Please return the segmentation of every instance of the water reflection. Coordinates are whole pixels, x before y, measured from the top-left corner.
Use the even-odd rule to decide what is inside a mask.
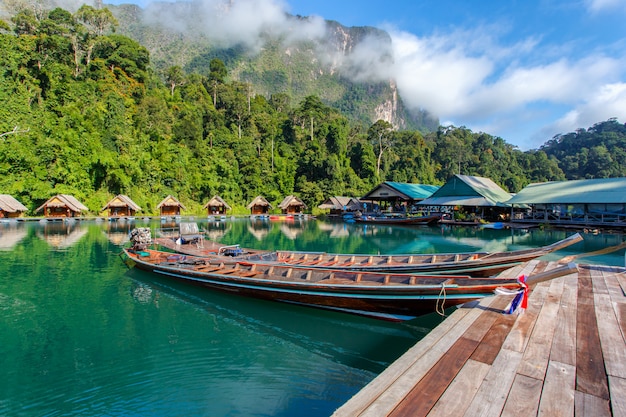
[[[23,240],[27,235],[26,228],[22,227],[14,222],[9,223],[0,223],[0,250],[9,250],[15,246]]]
[[[37,235],[55,249],[66,249],[76,244],[84,237],[87,232],[87,228],[79,222],[73,221],[74,222],[57,221],[51,222],[49,221],[44,223],[40,223],[40,227],[37,231]]]

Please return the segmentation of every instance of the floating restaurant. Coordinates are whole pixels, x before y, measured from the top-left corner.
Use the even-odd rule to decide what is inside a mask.
[[[509,200],[507,204],[511,205],[511,222],[538,223],[565,226],[597,226],[608,227],[617,226],[622,227],[626,226],[626,178],[572,180],[530,184]]]

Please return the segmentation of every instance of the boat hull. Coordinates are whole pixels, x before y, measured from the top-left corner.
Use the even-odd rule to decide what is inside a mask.
[[[413,276],[405,274],[390,275],[378,274],[368,275],[361,283],[361,273],[327,270],[323,272],[293,268],[269,266],[262,273],[260,265],[248,264],[241,270],[236,262],[229,266],[210,264],[219,270],[215,272],[202,272],[197,268],[207,268],[206,264],[200,267],[186,265],[182,266],[174,262],[164,262],[160,264],[142,259],[140,255],[127,250],[126,255],[135,267],[164,277],[204,288],[255,298],[333,310],[392,321],[408,320],[456,305],[476,300],[492,294],[496,287],[502,286],[518,290],[519,285],[515,279],[496,279],[474,280],[468,277],[441,277]],[[310,274],[326,274],[334,278],[324,281],[330,283],[306,282]],[[252,270],[259,278],[248,277]],[[201,258],[195,258],[194,262],[199,263]],[[285,276],[294,276],[289,281]]]
[[[479,252],[469,253],[430,254],[426,255],[416,254],[394,255],[355,255],[281,251],[248,253],[251,251],[243,250],[244,255],[236,258],[247,262],[268,263],[295,267],[332,269],[352,271],[426,274],[438,274],[443,275],[456,274],[469,275],[475,277],[490,277],[522,263],[538,258],[583,240],[580,234],[575,234],[565,239],[540,248],[524,250],[494,253]],[[189,245],[177,245],[171,240],[157,238],[156,243],[175,251],[197,256],[215,257],[219,253],[219,249],[202,249]]]

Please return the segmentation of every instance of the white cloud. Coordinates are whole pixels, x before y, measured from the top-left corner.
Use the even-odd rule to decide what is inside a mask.
[[[323,36],[325,26],[322,18],[317,17],[301,20],[289,17],[285,11],[287,6],[281,1],[277,0],[200,0],[191,2],[176,2],[174,8],[170,5],[156,2],[148,4],[144,15],[147,23],[159,24],[177,30],[182,33],[202,33],[218,44],[224,47],[231,47],[237,45],[243,45],[254,51],[258,51],[263,45],[263,34],[270,34],[283,37],[289,40],[310,39],[315,39]]]
[[[586,0],[585,2],[586,6],[592,13],[596,13],[614,10],[617,9],[621,9],[626,10],[626,1],[622,0]]]
[[[626,83],[615,83],[613,84],[607,84],[598,89],[597,94],[591,96],[585,102],[571,110],[563,117],[547,128],[558,133],[565,133],[574,131],[579,128],[589,127],[596,123],[615,117],[622,121],[626,120]]]

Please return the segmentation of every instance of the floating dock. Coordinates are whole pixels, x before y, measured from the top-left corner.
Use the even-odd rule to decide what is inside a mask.
[[[431,416],[626,416],[626,273],[624,268],[592,265],[578,265],[578,272],[536,285],[530,292],[527,310],[521,314],[506,315],[501,313],[513,297],[500,295],[486,298],[479,303],[457,309],[437,327],[334,413],[332,417]],[[533,261],[511,270],[506,274],[531,274],[554,268],[558,264],[551,262]]]

